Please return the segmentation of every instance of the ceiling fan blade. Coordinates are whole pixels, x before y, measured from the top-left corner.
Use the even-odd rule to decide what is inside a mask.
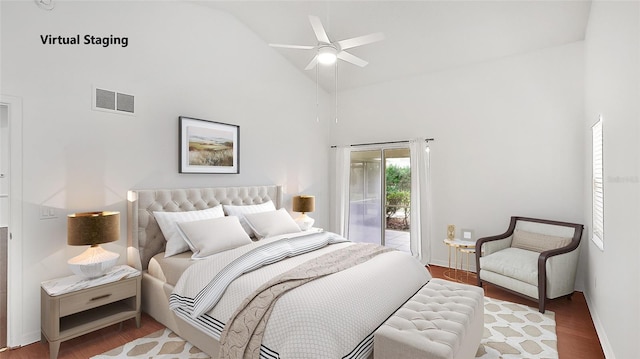
[[[331,43],[321,22],[319,18],[315,16],[309,15],[309,19],[318,41],[324,43],[329,44]]]
[[[368,63],[368,62],[360,58],[345,51],[340,51],[337,55],[338,58],[351,63],[358,66],[363,67],[365,67]]]
[[[316,66],[317,62],[317,54],[316,54],[305,68],[305,70],[309,70]]]
[[[383,33],[379,32],[378,33],[374,33],[367,35],[357,37],[343,40],[337,42],[341,49],[347,49],[368,44],[371,43],[383,40],[385,37]]]
[[[296,45],[278,44],[269,44],[269,46],[279,48],[285,48],[298,49],[309,50],[314,48],[316,46],[302,45]]]

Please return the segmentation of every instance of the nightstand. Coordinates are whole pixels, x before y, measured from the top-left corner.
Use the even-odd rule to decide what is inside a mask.
[[[48,281],[41,283],[41,336],[42,342],[49,341],[50,359],[56,359],[58,355],[60,344],[62,342],[114,324],[120,323],[131,318],[135,318],[137,327],[140,327],[140,311],[141,275],[140,271],[125,265],[113,267],[105,276],[92,279],[83,278],[75,275]]]

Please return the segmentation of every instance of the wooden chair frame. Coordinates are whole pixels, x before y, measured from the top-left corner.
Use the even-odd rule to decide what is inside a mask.
[[[580,224],[517,216],[512,216],[510,222],[509,228],[502,234],[478,239],[476,243],[476,257],[477,279],[477,285],[482,287],[483,280],[480,277],[480,258],[482,255],[482,245],[488,242],[507,238],[513,234],[517,221],[527,221],[559,226],[574,227],[574,234],[572,240],[567,246],[547,251],[541,252],[538,258],[538,292],[539,298],[534,298],[501,286],[491,283],[504,290],[515,294],[538,302],[539,312],[544,313],[547,300],[547,283],[546,262],[551,257],[570,252],[577,249],[580,243],[584,226]],[[489,283],[489,281],[484,280],[484,282]]]

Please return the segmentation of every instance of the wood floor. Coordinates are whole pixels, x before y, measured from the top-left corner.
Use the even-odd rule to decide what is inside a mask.
[[[563,298],[551,301],[548,305],[548,310],[554,311],[556,315],[559,357],[563,359],[600,359],[605,358],[582,292],[575,292],[571,300]],[[114,348],[140,337],[147,335],[163,328],[163,326],[143,313],[141,328],[136,328],[134,320],[125,321],[121,330],[117,324],[81,337],[61,343],[58,359],[86,359]],[[49,358],[48,344],[38,342],[21,348],[9,350],[0,353],[0,359],[22,359]],[[485,288],[485,295],[497,299],[510,301],[536,307],[536,303],[506,292],[488,284]],[[431,266],[430,271],[434,277],[446,279],[443,275],[445,268],[435,266]],[[471,277],[467,279],[463,275],[462,280],[467,280],[469,284],[475,284],[475,278]]]
[[[144,313],[141,318],[141,327],[136,329],[135,320],[131,319],[124,322],[121,330],[119,324],[113,325],[91,333],[61,343],[59,351],[58,359],[86,359],[122,345],[133,340],[148,335],[165,327]],[[38,342],[16,349],[11,349],[4,352],[0,353],[0,359],[45,359],[49,358],[49,352],[48,345]]]
[[[556,326],[556,332],[558,339],[558,345],[559,359],[603,359],[605,356],[596,333],[584,296],[582,292],[574,292],[572,299],[561,298],[548,302],[546,309],[555,312]],[[489,284],[485,284],[485,296],[526,305],[536,308],[538,303],[510,293]],[[435,266],[430,266],[430,271],[433,277],[445,279],[444,274],[446,268]],[[470,284],[476,285],[476,276],[458,275],[459,279]]]

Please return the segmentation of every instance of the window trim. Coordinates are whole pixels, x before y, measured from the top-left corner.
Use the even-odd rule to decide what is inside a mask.
[[[592,225],[591,238],[594,243],[600,250],[604,250],[604,194],[605,190],[604,175],[604,152],[603,117],[599,114],[598,121],[592,127],[592,216]]]

